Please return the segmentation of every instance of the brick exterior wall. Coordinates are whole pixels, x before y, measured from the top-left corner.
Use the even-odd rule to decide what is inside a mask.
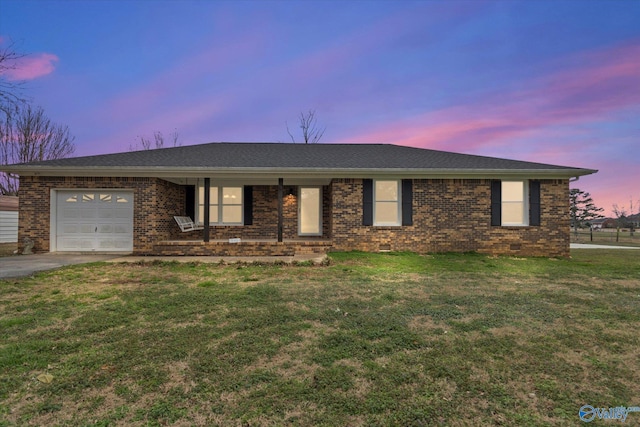
[[[174,224],[173,215],[184,215],[184,191],[181,186],[156,178],[79,177],[45,177],[23,176],[20,180],[19,195],[20,199],[19,240],[21,245],[24,238],[28,237],[34,241],[34,252],[46,252],[50,250],[51,196],[51,190],[92,189],[117,189],[133,191],[134,199],[134,240],[134,252],[139,253],[151,252],[156,241],[170,238]]]
[[[521,227],[491,227],[490,180],[413,179],[413,225],[398,227],[362,226],[362,179],[334,179],[331,185],[323,187],[323,236],[300,238],[297,234],[298,220],[297,187],[285,186],[285,194],[292,188],[295,195],[285,195],[283,204],[284,230],[283,237],[287,240],[317,241],[317,248],[313,245],[303,250],[311,252],[327,250],[326,241],[331,240],[333,250],[391,251],[440,252],[478,251],[482,253],[527,256],[569,256],[568,180],[541,180],[541,226]],[[52,189],[126,189],[134,192],[134,252],[138,254],[208,254],[244,251],[246,255],[262,253],[289,254],[293,245],[263,245],[247,242],[240,245],[223,245],[219,242],[188,245],[159,243],[171,240],[202,240],[203,231],[182,233],[173,219],[174,215],[185,215],[185,188],[158,178],[62,177],[39,177],[23,176],[20,183],[19,241],[29,236],[35,243],[34,250],[38,252],[50,251],[50,195]],[[238,238],[244,240],[275,240],[277,236],[277,186],[254,185],[253,190],[253,226],[211,226],[210,234],[211,241]]]
[[[244,240],[277,239],[278,231],[278,203],[277,199],[278,191],[278,186],[269,186],[253,185],[253,224],[244,226],[221,226],[215,225],[210,227],[210,240],[227,240],[231,238],[240,238]],[[283,202],[283,239],[299,239],[298,232],[298,188],[294,186],[285,186]],[[330,194],[330,186],[323,186],[323,236],[305,236],[303,240],[325,240],[330,238],[330,217],[331,211]],[[197,240],[203,238],[203,230],[182,233],[175,223],[171,238],[177,240]],[[294,195],[288,195],[290,188]]]
[[[28,237],[34,241],[34,251],[45,252],[50,251],[51,190],[92,189],[119,189],[133,191],[134,201],[133,245],[135,254],[155,254],[163,250],[155,245],[160,241],[175,240],[201,240],[203,236],[202,230],[182,233],[172,217],[185,215],[185,202],[186,194],[185,187],[157,178],[75,177],[45,177],[23,176],[20,182],[19,242]],[[245,226],[210,226],[210,240],[227,240],[231,238],[240,238],[244,240],[277,240],[277,186],[253,186],[253,225]],[[284,239],[297,239],[297,187],[292,187],[295,194],[284,198]],[[323,236],[305,237],[305,240],[329,240],[330,214],[330,188],[326,185],[323,189],[324,200],[323,223]],[[273,253],[291,252],[291,247],[264,249]],[[204,254],[203,247],[189,251],[182,246],[185,253],[196,252]],[[246,248],[248,252],[258,252],[253,246]]]
[[[413,226],[389,227],[362,226],[362,179],[334,179],[332,185],[333,198],[332,207],[332,233],[333,251],[359,250],[376,252],[381,250],[427,252],[458,252],[473,251],[497,255],[550,256],[569,257],[569,242],[568,201],[569,187],[568,180],[541,180],[541,226],[513,227],[501,227],[491,226],[491,205],[490,180],[421,179],[413,181]]]

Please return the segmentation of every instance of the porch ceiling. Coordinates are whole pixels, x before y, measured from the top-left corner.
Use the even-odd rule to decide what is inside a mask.
[[[236,185],[240,186],[249,185],[265,185],[278,186],[278,177],[260,178],[216,178],[214,175],[211,179],[211,185]],[[329,185],[331,181],[331,178],[316,178],[292,177],[290,178],[284,178],[284,185],[309,186],[316,186]],[[196,185],[197,183],[202,181],[205,176],[201,178],[187,177],[163,177],[164,180],[181,185]]]

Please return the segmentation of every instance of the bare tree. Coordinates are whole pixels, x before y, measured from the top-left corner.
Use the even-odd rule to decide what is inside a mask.
[[[315,116],[316,112],[315,110],[308,110],[308,112],[301,112],[299,118],[299,127],[301,128],[303,140],[305,144],[312,143],[318,143],[324,134],[326,127],[319,127],[317,124],[317,120]],[[293,143],[296,143],[295,139],[289,128],[288,123],[286,123],[288,133]]]
[[[69,156],[75,151],[74,138],[70,133],[68,126],[59,125],[54,123],[46,116],[42,107],[33,107],[26,105],[6,115],[5,119],[0,124],[0,164],[10,164],[59,159]],[[18,176],[10,173],[0,173],[0,193],[7,195],[17,195],[19,184]]]
[[[130,151],[147,150],[163,148],[165,147],[165,142],[169,143],[173,147],[181,146],[181,144],[178,140],[179,136],[177,130],[173,130],[175,131],[169,134],[167,141],[161,131],[154,131],[152,139],[148,137],[139,135],[136,139],[135,144],[130,144]]]
[[[620,229],[625,227],[627,223],[627,217],[628,213],[626,207],[617,205],[619,204],[615,204],[611,207],[616,217],[616,242],[619,242]]]
[[[0,47],[0,111],[7,115],[14,113],[19,106],[26,101],[22,94],[22,87],[25,82],[19,81],[14,81],[6,77],[9,71],[16,69],[19,60],[27,55],[18,53],[14,49],[14,44],[12,41],[7,47]]]
[[[613,205],[613,211],[616,216],[616,221],[617,233],[619,236],[620,228],[629,227],[630,231],[630,236],[633,237],[635,230],[634,205],[633,198],[630,201],[629,209],[627,210],[626,206],[620,206],[616,204]],[[640,201],[636,201],[636,206],[640,206]]]

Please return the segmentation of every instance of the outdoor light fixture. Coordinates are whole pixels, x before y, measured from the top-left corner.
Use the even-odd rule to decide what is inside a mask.
[[[290,196],[294,196],[295,194],[295,187],[289,187],[288,190],[287,195]]]

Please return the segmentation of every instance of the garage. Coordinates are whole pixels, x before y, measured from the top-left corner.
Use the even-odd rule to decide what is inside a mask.
[[[55,250],[59,251],[102,252],[131,252],[133,248],[133,192],[106,190],[58,190],[54,196],[56,201],[55,212]]]

